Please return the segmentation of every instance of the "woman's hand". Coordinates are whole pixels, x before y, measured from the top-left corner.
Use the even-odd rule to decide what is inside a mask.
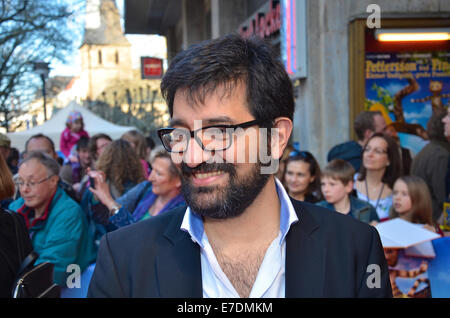
[[[109,211],[117,204],[112,197],[109,188],[109,186],[106,181],[106,175],[101,171],[91,171],[89,168],[88,173],[89,177],[94,180],[94,184],[91,184],[89,190],[94,194],[95,198],[108,208]]]

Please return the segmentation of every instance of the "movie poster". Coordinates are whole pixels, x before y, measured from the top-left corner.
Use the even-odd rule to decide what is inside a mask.
[[[404,249],[397,249],[385,248],[384,251],[388,266],[391,285],[394,298],[431,298],[430,282],[428,273],[429,259],[421,257],[413,257],[406,255]]]
[[[388,125],[397,131],[402,146],[410,149],[414,155],[418,153],[428,141],[428,136],[426,132],[427,123],[433,112],[441,108],[447,108],[450,104],[450,52],[416,53],[366,53],[365,66],[366,95],[365,110],[378,110],[382,112]]]

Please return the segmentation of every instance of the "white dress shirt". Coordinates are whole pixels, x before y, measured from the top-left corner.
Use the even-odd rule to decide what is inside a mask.
[[[266,252],[255,281],[249,296],[251,298],[285,298],[285,271],[286,249],[286,236],[292,224],[298,221],[298,217],[288,196],[280,181],[275,178],[278,197],[280,201],[280,230],[278,235],[271,243]],[[200,245],[203,295],[204,298],[238,298],[240,297],[228,278],[222,270],[215,255],[204,230],[202,218],[188,207],[186,211],[181,225],[181,229],[189,233],[193,241]]]

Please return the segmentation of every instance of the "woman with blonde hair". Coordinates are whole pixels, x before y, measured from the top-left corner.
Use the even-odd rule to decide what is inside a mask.
[[[110,211],[105,217],[109,218],[109,222],[113,224],[117,227],[121,227],[130,224],[164,213],[178,206],[186,204],[181,192],[181,184],[180,173],[174,164],[169,153],[161,146],[157,146],[151,153],[150,157],[153,168],[151,173],[147,180],[140,183],[119,198],[113,199],[107,186],[101,178],[96,177],[96,188],[91,190],[96,196]]]

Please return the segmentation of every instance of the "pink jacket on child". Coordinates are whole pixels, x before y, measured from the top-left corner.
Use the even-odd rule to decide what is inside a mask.
[[[63,154],[67,157],[68,157],[72,148],[78,141],[81,137],[85,137],[89,138],[88,134],[85,130],[81,130],[81,131],[77,133],[73,132],[68,128],[67,128],[61,133],[60,142],[60,149]]]

